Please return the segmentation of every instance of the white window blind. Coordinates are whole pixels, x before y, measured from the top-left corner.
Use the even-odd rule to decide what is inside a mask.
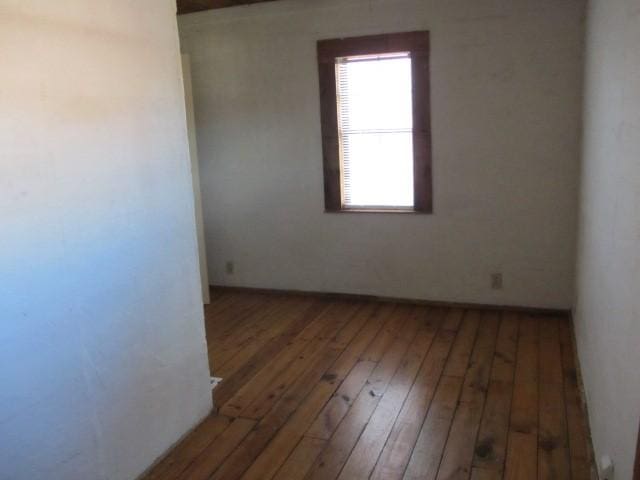
[[[414,204],[412,127],[413,129],[411,59],[407,52],[389,55],[339,58],[336,66],[340,148],[342,168],[342,200],[344,208],[411,208]]]

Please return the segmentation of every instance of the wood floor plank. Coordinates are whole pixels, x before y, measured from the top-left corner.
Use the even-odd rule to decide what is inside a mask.
[[[399,330],[407,320],[411,307],[406,305],[389,304],[382,307],[381,315],[389,317],[389,322],[383,327],[383,331],[376,338],[361,355],[361,359],[376,362],[380,361],[383,356],[386,352],[388,348],[396,338]]]
[[[180,480],[207,480],[212,474],[222,463],[248,434],[254,428],[256,421],[248,419],[236,418],[225,431],[198,456],[195,460],[177,479]]]
[[[502,477],[506,455],[507,439],[509,428],[510,412],[513,393],[513,383],[499,380],[490,380],[485,408],[474,452],[473,466],[478,469],[495,471],[498,476]]]
[[[366,425],[399,366],[416,334],[420,325],[419,319],[411,318],[396,334],[396,339],[385,354],[371,376],[366,386],[359,394],[351,409],[347,413],[332,436],[324,450],[312,467],[308,477],[312,479],[330,479],[337,478],[344,464]],[[410,315],[411,311],[406,312]]]
[[[297,302],[279,302],[279,307],[270,311],[264,312],[263,316],[265,321],[261,327],[256,326],[256,332],[252,338],[241,344],[235,346],[234,354],[224,363],[220,365],[216,365],[214,371],[217,377],[228,378],[233,375],[238,371],[258,352],[267,344],[273,341],[285,333],[290,326],[295,321],[295,317],[287,312],[302,309],[309,302],[299,298]]]
[[[558,321],[555,317],[539,318],[539,382],[543,383],[562,386],[563,382],[562,355],[559,336],[559,326]]]
[[[356,332],[362,327],[363,316],[355,316],[356,322],[349,322],[362,306],[361,304],[344,303],[338,305],[334,311],[328,310],[327,317],[321,317],[325,324],[318,334],[304,345],[279,371],[276,365],[272,364],[267,368],[275,370],[267,386],[262,388],[249,404],[240,412],[240,416],[247,418],[260,419],[266,414],[286,390],[312,363],[316,357],[321,355],[331,341],[336,349],[343,350],[348,342],[354,337]],[[342,337],[346,335],[346,342]]]
[[[435,479],[457,405],[463,382],[463,377],[454,377],[442,375],[441,379],[413,450],[403,478],[407,480],[431,480]]]
[[[359,360],[360,355],[379,333],[383,324],[388,320],[383,314],[389,310],[382,310],[377,306],[368,312],[364,310],[358,314],[368,315],[366,323],[356,337],[343,352],[288,422],[278,433],[256,460],[245,476],[259,475],[255,478],[268,479],[273,470],[292,449],[291,457],[296,459],[296,471],[308,471],[321,450],[311,449],[305,452],[298,452],[299,449],[307,449],[310,442],[300,438],[309,427],[314,418],[323,418],[321,425],[332,425],[330,432],[334,431],[339,419],[332,423],[333,418],[342,418],[370,375],[377,363],[365,360]],[[322,408],[329,397],[335,406],[335,410]],[[334,415],[332,411],[341,412]]]
[[[286,424],[292,414],[307,395],[321,379],[328,366],[336,359],[340,352],[329,350],[320,358],[316,362],[312,369],[304,376],[300,377],[277,403],[267,415],[260,420],[254,429],[226,460],[210,479],[212,480],[235,480],[241,477],[276,434],[281,427]]]
[[[294,451],[281,467],[274,478],[276,480],[303,480],[307,474],[314,461],[326,445],[326,440],[308,437],[303,437]]]
[[[465,310],[464,315],[448,358],[432,404],[420,432],[407,466],[404,478],[414,480],[421,479],[434,480],[437,475],[462,390],[464,379],[468,369],[473,348],[475,344],[480,321],[480,312]]]
[[[216,328],[213,330],[209,329],[208,344],[210,346],[215,338],[217,344],[235,333],[244,320],[259,310],[265,304],[275,300],[266,296],[241,295],[236,297],[235,301],[223,309],[213,314],[206,315],[205,318],[208,318],[210,324],[214,314],[216,318]]]
[[[344,348],[345,338],[338,341],[330,343],[323,355],[319,356],[307,371],[297,379],[267,414],[258,423],[254,429],[211,478],[211,480],[234,480],[239,478],[245,473],[271,440],[275,437],[279,429],[283,427],[305,399],[321,381],[330,383],[334,380],[332,376],[326,374],[329,369],[340,356]]]
[[[415,382],[399,415],[390,434],[372,475],[372,479],[381,480],[388,480],[401,479],[410,458],[413,447],[417,440],[422,425],[434,396],[441,375],[455,337],[455,331],[451,330],[451,324],[445,319],[427,355]]]
[[[345,380],[336,393],[329,400],[306,433],[307,436],[322,439],[328,440],[353,404],[354,401],[367,382],[368,379],[376,366],[375,362],[364,360],[360,360],[357,366]]]
[[[224,432],[231,422],[231,419],[223,416],[211,415],[206,418],[196,429],[179,444],[160,462],[145,476],[146,480],[172,480],[178,477],[193,461],[200,454]]]
[[[334,479],[415,480],[590,479],[590,451],[574,356],[570,322],[564,317],[467,308],[455,308],[331,298],[214,290],[211,305],[205,308],[205,327],[215,373],[224,372],[224,379],[214,392],[214,399],[228,415],[210,416],[151,470],[144,480],[259,480]],[[240,397],[241,408],[232,411],[227,408]]]
[[[321,309],[326,308],[326,304],[307,298],[296,298],[284,299],[278,302],[278,306],[273,312],[265,312],[261,315],[256,315],[256,319],[260,318],[261,322],[255,321],[255,329],[266,323],[270,326],[270,334],[265,342],[257,348],[252,347],[239,349],[223,366],[213,365],[213,371],[220,374],[226,380],[239,371],[245,365],[251,362],[255,357],[265,350],[267,344],[272,343],[279,345],[279,349],[291,339],[300,333],[317,315]],[[272,359],[273,352],[267,349],[265,353]],[[251,350],[250,355],[244,350]],[[246,378],[241,381],[246,382]]]
[[[332,321],[342,317],[341,315],[348,312],[353,312],[354,304],[347,304],[337,303],[331,304],[314,319],[272,359],[269,365],[263,365],[261,370],[249,381],[227,402],[221,406],[221,413],[228,416],[237,416],[246,411],[247,407],[268,388],[278,382],[296,379],[283,378],[285,372],[300,355],[304,361],[307,357],[302,353],[307,346],[313,342],[316,336],[328,335],[332,328]],[[322,337],[323,341],[328,339]]]
[[[389,347],[393,338],[397,338],[401,329],[408,318],[410,310],[387,309],[380,312],[380,318],[387,320],[383,327],[360,355],[360,360],[376,367],[381,349]],[[305,435],[328,440],[335,431],[337,427],[349,410],[361,390],[354,391],[348,390],[349,402],[342,397],[336,396],[328,402],[307,431]],[[367,378],[367,384],[372,382]],[[381,373],[375,372],[378,377]],[[372,372],[371,378],[375,377]],[[385,372],[389,373],[388,368]]]
[[[502,480],[502,472],[494,469],[486,469],[474,467],[471,474],[471,480]]]
[[[211,346],[216,345],[216,347],[222,346],[224,341],[236,334],[242,328],[242,323],[236,321],[236,318],[230,316],[233,314],[230,311],[228,314],[230,318],[222,319],[223,315],[216,319],[215,325],[213,321],[205,321],[205,331],[210,364],[214,364],[214,351]],[[247,316],[251,316],[249,313]]]
[[[434,311],[418,308],[414,313],[423,323],[408,350],[402,365],[396,373],[373,413],[340,474],[339,478],[343,480],[356,479],[367,479],[373,470],[381,452],[414,382],[419,371],[436,335],[440,322]]]
[[[505,470],[505,478],[521,480],[537,478],[538,409],[538,354],[539,324],[536,318],[527,317],[521,319],[520,324],[514,386]]]
[[[444,317],[443,322],[441,328],[447,331],[457,332],[459,329],[463,319],[464,315],[464,310],[460,308],[442,308]]]
[[[366,349],[380,333],[382,327],[388,319],[385,315],[385,311],[381,309],[379,305],[373,306],[373,308],[360,310],[359,314],[366,318],[364,326],[345,350],[340,355],[338,359],[327,374],[330,377],[338,384],[347,376]]]
[[[204,311],[205,327],[207,331],[207,338],[214,338],[217,334],[221,333],[223,326],[212,320],[218,313],[226,308],[235,301],[232,294],[227,293],[219,295],[212,295],[210,304],[204,306]],[[209,329],[210,326],[215,326],[215,329]]]
[[[483,412],[500,321],[500,315],[495,312],[484,312],[482,316],[474,348],[464,382],[460,401],[454,417],[436,479],[441,480],[448,480],[452,479],[465,480],[469,478],[474,455],[474,448]]]
[[[294,415],[278,433],[252,465],[242,478],[246,480],[269,480],[275,475],[291,453],[299,443],[312,421],[335,390],[336,386],[331,380],[319,383],[302,405],[298,408]],[[359,392],[376,364],[369,361],[359,361],[338,391],[343,395],[346,403],[346,398]],[[304,457],[312,462],[316,459],[307,453]],[[302,459],[298,459],[298,468],[302,468]],[[306,468],[307,471],[312,465],[308,464]],[[302,446],[307,445],[305,441]]]
[[[555,318],[541,319],[539,348],[540,368],[539,393],[539,426],[538,449],[538,480],[552,480],[567,479],[571,477],[566,411],[563,386],[562,358],[559,339],[558,322]]]
[[[229,400],[261,370],[298,335],[327,307],[326,302],[316,301],[311,301],[301,308],[287,311],[286,315],[290,315],[294,320],[282,334],[267,344],[252,356],[250,360],[246,363],[231,376],[223,379],[222,383],[217,387],[214,393],[214,398],[217,406],[225,405]]]
[[[506,480],[530,480],[537,478],[537,457],[536,453],[537,447],[537,440],[536,435],[529,433],[524,433],[517,431],[509,432],[508,447],[504,478]]]
[[[514,393],[510,429],[521,433],[537,435],[538,393],[538,324],[536,319],[525,318],[521,320],[514,384]]]
[[[210,356],[212,367],[215,367],[217,376],[224,376],[223,370],[226,364],[264,337],[270,333],[275,334],[274,330],[284,328],[286,320],[292,320],[281,314],[287,309],[303,303],[301,299],[284,302],[275,298],[273,301],[262,305],[261,308],[247,316],[247,320],[242,326],[238,327],[234,333],[223,340],[221,339],[216,340],[213,348],[211,348]]]
[[[230,308],[234,308],[243,303],[250,301],[252,301],[254,296],[245,293],[233,292],[220,292],[212,291],[211,296],[211,303],[204,306],[205,320],[208,321],[213,317]]]
[[[260,314],[266,310],[275,306],[283,306],[282,300],[277,297],[261,296],[256,298],[249,298],[232,308],[217,314],[215,320],[217,328],[211,334],[208,340],[214,340],[217,347],[224,345],[242,332],[247,330],[247,326],[255,326],[261,323],[262,318]],[[211,352],[217,354],[216,350]],[[210,347],[212,342],[208,342]]]
[[[339,398],[344,402],[348,401],[360,391],[375,366],[374,362],[358,361],[358,356],[381,328],[383,318],[375,315],[377,308],[363,308],[356,315],[347,328],[343,329],[352,340],[321,380],[298,408],[286,425],[281,428],[273,439],[257,458],[244,475],[242,479],[268,480],[274,475],[297,445],[307,446],[306,442],[302,444],[298,443],[313,420],[324,407],[330,397]],[[298,469],[302,468],[300,462],[305,458],[310,459],[309,452],[298,459]],[[336,345],[345,341],[336,338]]]
[[[567,431],[566,410],[563,396],[562,385],[555,385],[543,382],[539,386],[540,401],[539,424],[538,455],[538,478],[542,480],[551,479],[555,480],[571,478],[569,450]]]
[[[488,476],[487,470],[493,471],[497,477],[501,478],[504,468],[512,398],[518,335],[518,316],[512,313],[503,315],[497,340],[486,403],[475,449],[473,465],[480,475]]]
[[[518,336],[518,327],[519,321],[518,314],[511,312],[503,314],[497,341],[496,346],[496,352],[494,357],[491,375],[491,379],[504,382],[513,382],[515,367]]]
[[[233,335],[228,339],[224,341],[215,339],[209,341],[209,362],[210,370],[215,376],[222,377],[229,376],[229,371],[234,369],[234,364],[237,365],[237,359],[234,363],[235,358],[255,341],[263,335],[260,331],[264,327],[258,319],[270,318],[275,325],[273,318],[280,318],[278,312],[272,313],[269,308],[266,308],[257,312],[249,319],[250,323],[235,329]],[[289,306],[290,302],[283,303],[275,302],[271,307],[277,310],[284,310]]]
[[[479,314],[476,312],[465,311],[464,317],[445,368],[444,375],[449,376],[453,376],[464,377],[466,373],[469,358],[474,344],[479,323]]]

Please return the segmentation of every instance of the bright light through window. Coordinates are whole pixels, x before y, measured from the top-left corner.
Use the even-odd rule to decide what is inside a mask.
[[[406,52],[388,55],[338,58],[336,65],[340,147],[342,170],[342,200],[344,208],[410,208],[414,207],[412,86],[411,59]]]

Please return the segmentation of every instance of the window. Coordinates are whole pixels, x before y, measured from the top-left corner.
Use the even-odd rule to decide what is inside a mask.
[[[430,213],[432,209],[430,128],[429,111],[429,32],[405,33],[322,41],[318,42],[325,192],[325,210],[329,212],[415,212]]]

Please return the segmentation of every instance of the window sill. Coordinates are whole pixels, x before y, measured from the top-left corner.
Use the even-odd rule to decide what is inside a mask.
[[[386,209],[382,208],[344,208],[339,210],[326,210],[325,208],[325,213],[334,214],[332,213],[342,214],[346,213],[367,214],[401,214],[428,215],[432,213],[432,212],[416,210],[414,209],[396,209],[390,208]]]

